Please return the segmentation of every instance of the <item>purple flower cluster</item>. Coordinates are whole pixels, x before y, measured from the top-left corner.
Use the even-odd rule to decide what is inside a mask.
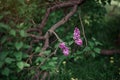
[[[66,43],[62,42],[59,44],[59,46],[62,50],[64,55],[67,56],[69,55],[69,48],[64,44]]]
[[[82,44],[83,43],[81,38],[80,37],[80,30],[76,27],[74,31],[73,38],[74,40],[77,45],[81,46]]]
[[[82,39],[80,37],[80,30],[76,27],[74,31],[73,38],[76,44],[80,46],[83,44]],[[62,42],[59,44],[59,48],[61,48],[64,55],[67,56],[69,55],[69,48],[64,44],[66,43]]]

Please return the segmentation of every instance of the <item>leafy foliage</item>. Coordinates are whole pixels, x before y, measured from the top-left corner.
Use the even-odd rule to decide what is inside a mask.
[[[84,59],[92,56],[95,60],[96,55],[98,58],[100,53],[101,48],[105,47],[114,40],[108,41],[109,37],[115,37],[119,34],[115,32],[118,28],[120,31],[119,27],[114,28],[114,31],[113,28],[115,26],[120,26],[118,21],[116,25],[110,21],[106,21],[104,16],[107,12],[106,13],[105,5],[110,4],[111,0],[86,0],[84,4],[83,4],[79,7],[77,12],[72,16],[70,20],[55,31],[59,36],[62,40],[66,42],[70,49],[70,55],[67,57],[64,56],[58,46],[59,43],[54,36],[50,36],[50,44],[49,48],[45,51],[43,51],[44,55],[45,56],[40,56],[38,55],[42,52],[42,48],[44,41],[40,41],[36,44],[33,38],[29,37],[27,30],[31,28],[37,27],[42,20],[45,13],[47,7],[51,6],[56,3],[54,2],[57,0],[1,0],[0,3],[0,13],[1,11],[0,18],[0,76],[1,80],[30,80],[36,73],[36,68],[40,71],[49,71],[52,76],[51,77],[52,79],[56,75],[59,77],[55,77],[56,80],[70,80],[71,76],[74,76],[79,77],[79,73],[83,70],[81,66],[79,72],[76,76],[77,69],[72,68],[71,64],[74,67],[79,67],[79,66],[77,66],[83,64],[82,66],[83,66],[87,63],[88,63],[84,69],[83,69],[85,73],[81,74],[80,79],[86,80],[90,80],[95,76],[94,80],[99,76],[101,76],[102,77],[98,80],[105,79],[103,80],[111,79],[103,76],[105,75],[109,76],[114,75],[110,72],[105,74],[102,72],[107,71],[107,67],[111,69],[112,69],[112,65],[108,66],[104,63],[104,59],[100,59],[101,63],[99,65],[99,61],[95,62],[94,62],[93,58],[89,60],[94,63],[93,65],[86,60]],[[43,31],[43,34],[54,24],[62,18],[69,9],[63,9],[57,10],[55,12],[51,13],[49,17],[46,25]],[[74,44],[73,37],[73,31],[76,25],[77,26],[79,27],[81,31],[81,35],[83,42],[84,42],[82,47],[80,47]],[[78,19],[79,13],[82,18],[83,24],[84,24],[85,32],[87,39],[87,45],[85,45],[86,41],[85,43],[82,27],[80,21],[79,17]],[[96,69],[98,68],[96,67],[102,66],[103,70],[100,75],[96,75],[99,74],[94,69],[90,70],[88,70],[89,66],[91,66]],[[104,33],[106,32],[104,30],[109,31],[110,30],[114,32],[110,32],[111,36],[107,36],[107,38],[104,38],[104,34],[109,34],[109,32]],[[52,54],[55,49],[57,50],[57,51],[54,56],[46,57]],[[39,36],[39,33],[35,32],[32,34],[35,34]],[[92,71],[96,73],[98,74],[93,74]],[[83,60],[80,63],[79,62],[79,60]],[[75,66],[74,63],[79,64]],[[97,70],[100,72],[101,68]],[[61,62],[65,61],[64,64]],[[31,45],[32,43],[35,43],[31,46]],[[90,76],[87,76],[88,73]],[[106,30],[107,27],[109,29]],[[115,33],[116,35],[112,35]],[[87,68],[87,72],[85,72],[86,70]],[[104,23],[107,22],[108,24]],[[68,72],[69,74],[65,73]],[[111,25],[111,27],[108,26]],[[56,71],[61,71],[59,72]]]

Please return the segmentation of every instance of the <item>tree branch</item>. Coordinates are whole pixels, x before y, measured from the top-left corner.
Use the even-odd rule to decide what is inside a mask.
[[[120,54],[120,50],[107,50],[103,49],[105,50],[101,50],[101,54],[104,55],[111,55],[116,54]]]
[[[76,12],[78,5],[79,4],[83,4],[81,3],[85,0],[68,0],[70,1],[60,3],[55,5],[52,7],[48,8],[46,13],[45,14],[44,18],[42,20],[41,25],[40,23],[38,27],[40,31],[38,32],[41,32],[45,25],[46,25],[49,14],[53,11],[57,9],[59,9],[63,7],[72,7],[72,10],[64,17],[58,22],[51,27],[45,34],[44,37],[44,41],[45,39],[44,45],[42,49],[42,50],[43,51],[38,54],[39,56],[44,55],[43,52],[44,51],[49,47],[49,39],[51,35],[52,35],[55,30],[68,21],[71,16]],[[35,69],[39,69],[39,66],[40,68],[42,64],[43,65],[49,57],[50,57],[56,53],[56,49],[55,52],[52,53],[46,57],[45,61],[41,62],[41,64]],[[46,74],[44,74],[41,80],[45,80],[46,78]]]
[[[87,45],[87,38],[86,38],[84,26],[81,18],[80,14],[79,12],[79,17],[82,29],[84,38],[85,39],[86,47]]]
[[[42,50],[43,50],[43,51],[47,49],[49,45],[49,38],[54,30],[62,25],[69,20],[70,17],[75,13],[77,9],[77,5],[74,5],[72,11],[71,11],[63,18],[58,22],[51,27],[48,31],[48,33],[47,31],[44,37],[45,38],[45,42]]]
[[[53,7],[48,8],[42,21],[40,25],[39,23],[39,29],[41,30],[45,25],[47,21],[49,14],[53,11],[57,9],[63,8],[64,7],[68,7],[72,6],[77,5],[83,2],[85,0],[72,0],[74,1],[70,0],[66,2],[62,2],[53,6]]]

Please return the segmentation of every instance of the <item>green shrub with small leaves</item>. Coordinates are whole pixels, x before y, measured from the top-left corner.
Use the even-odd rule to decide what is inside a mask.
[[[56,23],[64,17],[69,10],[69,9],[62,8],[51,13],[50,14],[47,21],[45,26],[42,31],[42,33],[38,32],[41,30],[38,27],[43,19],[47,8],[52,6],[60,2],[69,1],[67,0],[1,0],[0,3],[0,80],[34,80],[42,78],[44,72],[48,72],[49,76],[46,77],[50,78],[54,78],[54,80],[78,80],[76,79],[71,79],[71,76],[75,75],[73,71],[72,73],[73,68],[71,68],[73,64],[71,63],[76,63],[80,62],[77,60],[85,60],[85,58],[89,58],[90,57],[95,58],[95,57],[100,55],[100,52],[102,47],[106,47],[104,39],[100,39],[102,34],[103,36],[104,30],[108,26],[110,25],[105,23],[105,18],[106,10],[105,5],[109,5],[111,1],[112,0],[86,0],[83,4],[79,6],[75,14],[64,24],[59,28],[55,30],[55,31],[56,35],[55,36],[54,33],[49,39],[49,47],[44,51],[42,50],[44,45],[45,40],[43,39],[39,40],[40,36],[46,33],[50,27]],[[81,46],[76,45],[73,39],[73,33],[76,26],[80,29],[81,38],[83,41],[83,45]],[[70,52],[68,56],[64,56],[62,52],[59,48],[59,41],[56,37],[56,36],[57,35],[60,39],[66,43],[67,47],[69,47]],[[98,78],[95,77],[94,79],[90,79],[84,77],[84,74],[81,74],[81,79],[85,80],[86,79],[90,80],[94,80]],[[36,28],[37,30],[33,32],[28,32],[32,28]],[[65,70],[69,73],[67,76]],[[79,66],[75,65],[74,64],[74,68]],[[86,73],[86,77],[90,73]],[[100,64],[97,62],[93,64]],[[83,68],[87,70],[87,67]],[[36,37],[37,34],[37,39],[35,39]],[[92,64],[92,63],[90,65],[94,66]],[[107,42],[110,43],[110,41]],[[81,21],[80,19],[81,16]]]

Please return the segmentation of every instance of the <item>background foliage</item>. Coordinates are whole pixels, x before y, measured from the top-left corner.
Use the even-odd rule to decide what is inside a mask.
[[[28,36],[27,30],[32,27],[37,27],[37,26],[42,20],[47,8],[53,5],[57,0],[0,0],[0,80],[30,80],[36,73],[36,68],[37,68],[41,71],[49,71],[50,73],[51,80],[97,80],[95,79],[102,80],[118,80],[120,79],[119,74],[120,76],[120,72],[119,55],[106,56],[100,55],[100,50],[103,49],[120,49],[119,45],[120,45],[118,41],[120,37],[120,26],[119,28],[120,22],[120,14],[116,14],[119,12],[113,13],[108,10],[111,4],[111,0],[86,0],[85,3],[80,6],[79,7],[77,11],[70,19],[70,20],[55,31],[60,38],[67,43],[67,44],[70,48],[71,52],[69,56],[65,57],[62,53],[60,49],[58,49],[55,55],[49,58],[45,57],[40,57],[36,55],[40,53],[40,52],[43,45],[43,41],[39,41],[39,43],[37,44],[33,44],[32,51],[28,53],[28,49],[32,46],[29,45],[32,43],[30,43],[33,39]],[[49,17],[46,25],[44,29],[43,34],[54,24],[58,21],[63,17],[65,16],[66,12],[69,12],[65,9],[61,9],[51,13]],[[73,31],[76,25],[81,31],[81,35],[84,43],[82,47],[80,47],[74,44],[73,39]],[[53,51],[54,49],[58,48],[59,43],[54,35],[50,38],[50,47],[43,53],[47,56],[50,55]],[[84,24],[85,32],[87,40],[87,45],[86,47],[84,37],[79,17],[78,18],[79,14],[80,14],[83,24]],[[41,66],[39,65],[46,60],[45,64]],[[36,32],[32,34],[34,34],[38,35],[38,33]],[[32,53],[33,54],[35,55],[31,58]],[[62,1],[67,1],[65,0],[59,0]],[[117,8],[120,9],[119,5]],[[110,12],[112,15],[109,15]],[[107,5],[107,9],[106,11],[106,7]]]

